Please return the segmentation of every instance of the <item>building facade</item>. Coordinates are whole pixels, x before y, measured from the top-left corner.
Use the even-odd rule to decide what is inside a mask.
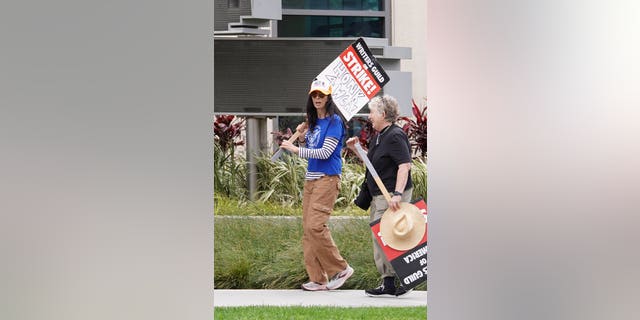
[[[268,152],[273,147],[270,132],[282,129],[284,117],[303,116],[308,87],[311,81],[350,44],[360,37],[364,38],[375,57],[390,77],[390,82],[382,89],[382,93],[394,95],[399,101],[402,115],[411,115],[411,99],[421,100],[421,96],[415,97],[413,81],[414,77],[411,67],[403,69],[403,64],[413,59],[412,47],[405,44],[419,44],[421,40],[407,36],[407,30],[414,33],[415,25],[409,24],[405,30],[397,30],[395,26],[402,26],[396,13],[417,15],[404,4],[411,3],[424,7],[424,15],[416,14],[426,19],[426,1],[355,0],[216,0],[214,10],[214,113],[236,114],[247,117],[246,147],[248,160],[252,163],[252,154],[258,151]],[[255,186],[250,177],[249,185],[250,190]],[[369,113],[366,106],[360,114]],[[400,44],[393,40],[402,39]],[[250,174],[254,168],[249,167]],[[423,26],[416,27],[425,30]]]

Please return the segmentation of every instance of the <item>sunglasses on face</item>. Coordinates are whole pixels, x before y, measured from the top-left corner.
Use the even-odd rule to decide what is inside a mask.
[[[316,92],[313,92],[309,95],[313,98],[316,98],[317,97],[322,99],[323,98],[326,96],[324,93],[315,91]]]

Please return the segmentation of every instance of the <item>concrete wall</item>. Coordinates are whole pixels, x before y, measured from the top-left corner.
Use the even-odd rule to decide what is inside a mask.
[[[356,38],[334,38],[321,40],[309,38],[300,39],[270,38],[238,39],[223,38],[214,40],[216,51],[214,57],[215,81],[214,96],[216,112],[238,114],[263,114],[304,113],[308,88],[311,80],[339,55]],[[411,98],[411,79],[408,72],[399,72],[401,58],[393,57],[379,60],[392,80],[383,88],[383,92],[395,96],[401,104],[400,109],[401,115],[411,116],[410,104]]]
[[[424,98],[427,97],[426,87],[427,49],[426,47],[427,1],[423,0],[392,0],[391,9],[392,23],[393,25],[391,38],[393,46],[408,47],[412,48],[412,59],[407,59],[401,60],[401,71],[412,72],[412,79],[413,99],[421,106]]]
[[[216,52],[214,56],[215,82],[214,94],[216,112],[241,114],[254,113],[270,114],[289,113],[304,113],[309,85],[316,75],[338,56],[354,39],[333,39],[322,41],[307,39],[299,40],[263,38],[259,39],[215,39]]]
[[[227,30],[227,23],[240,22],[240,15],[251,15],[251,0],[238,0],[239,7],[235,8],[228,8],[228,0],[216,0],[214,4],[214,30],[219,31],[223,30]]]

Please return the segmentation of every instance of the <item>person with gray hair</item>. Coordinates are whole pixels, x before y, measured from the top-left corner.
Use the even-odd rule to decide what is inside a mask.
[[[389,208],[394,211],[400,209],[400,202],[410,202],[413,189],[410,171],[412,166],[411,147],[407,136],[403,130],[395,124],[399,116],[398,103],[391,95],[375,96],[369,103],[370,112],[368,117],[374,129],[378,133],[370,138],[367,156],[387,190],[393,190],[391,200],[387,202],[368,169],[359,195],[354,202],[364,210],[370,209],[370,222],[380,219],[385,211]],[[376,288],[365,290],[366,294],[370,296],[379,296],[384,295],[399,296],[409,292],[401,285],[396,285],[396,274],[392,266],[387,260],[381,247],[372,232],[374,259],[377,269],[382,279],[382,284]],[[347,139],[347,146],[355,152],[355,144],[359,142],[357,136]]]

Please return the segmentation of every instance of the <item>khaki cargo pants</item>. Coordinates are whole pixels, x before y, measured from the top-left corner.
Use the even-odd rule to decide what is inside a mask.
[[[304,185],[303,206],[303,236],[302,241],[305,266],[310,280],[322,284],[326,284],[330,278],[337,273],[346,269],[348,265],[341,255],[333,240],[329,229],[327,223],[332,212],[340,187],[340,176],[324,176],[315,180],[307,180]]]

